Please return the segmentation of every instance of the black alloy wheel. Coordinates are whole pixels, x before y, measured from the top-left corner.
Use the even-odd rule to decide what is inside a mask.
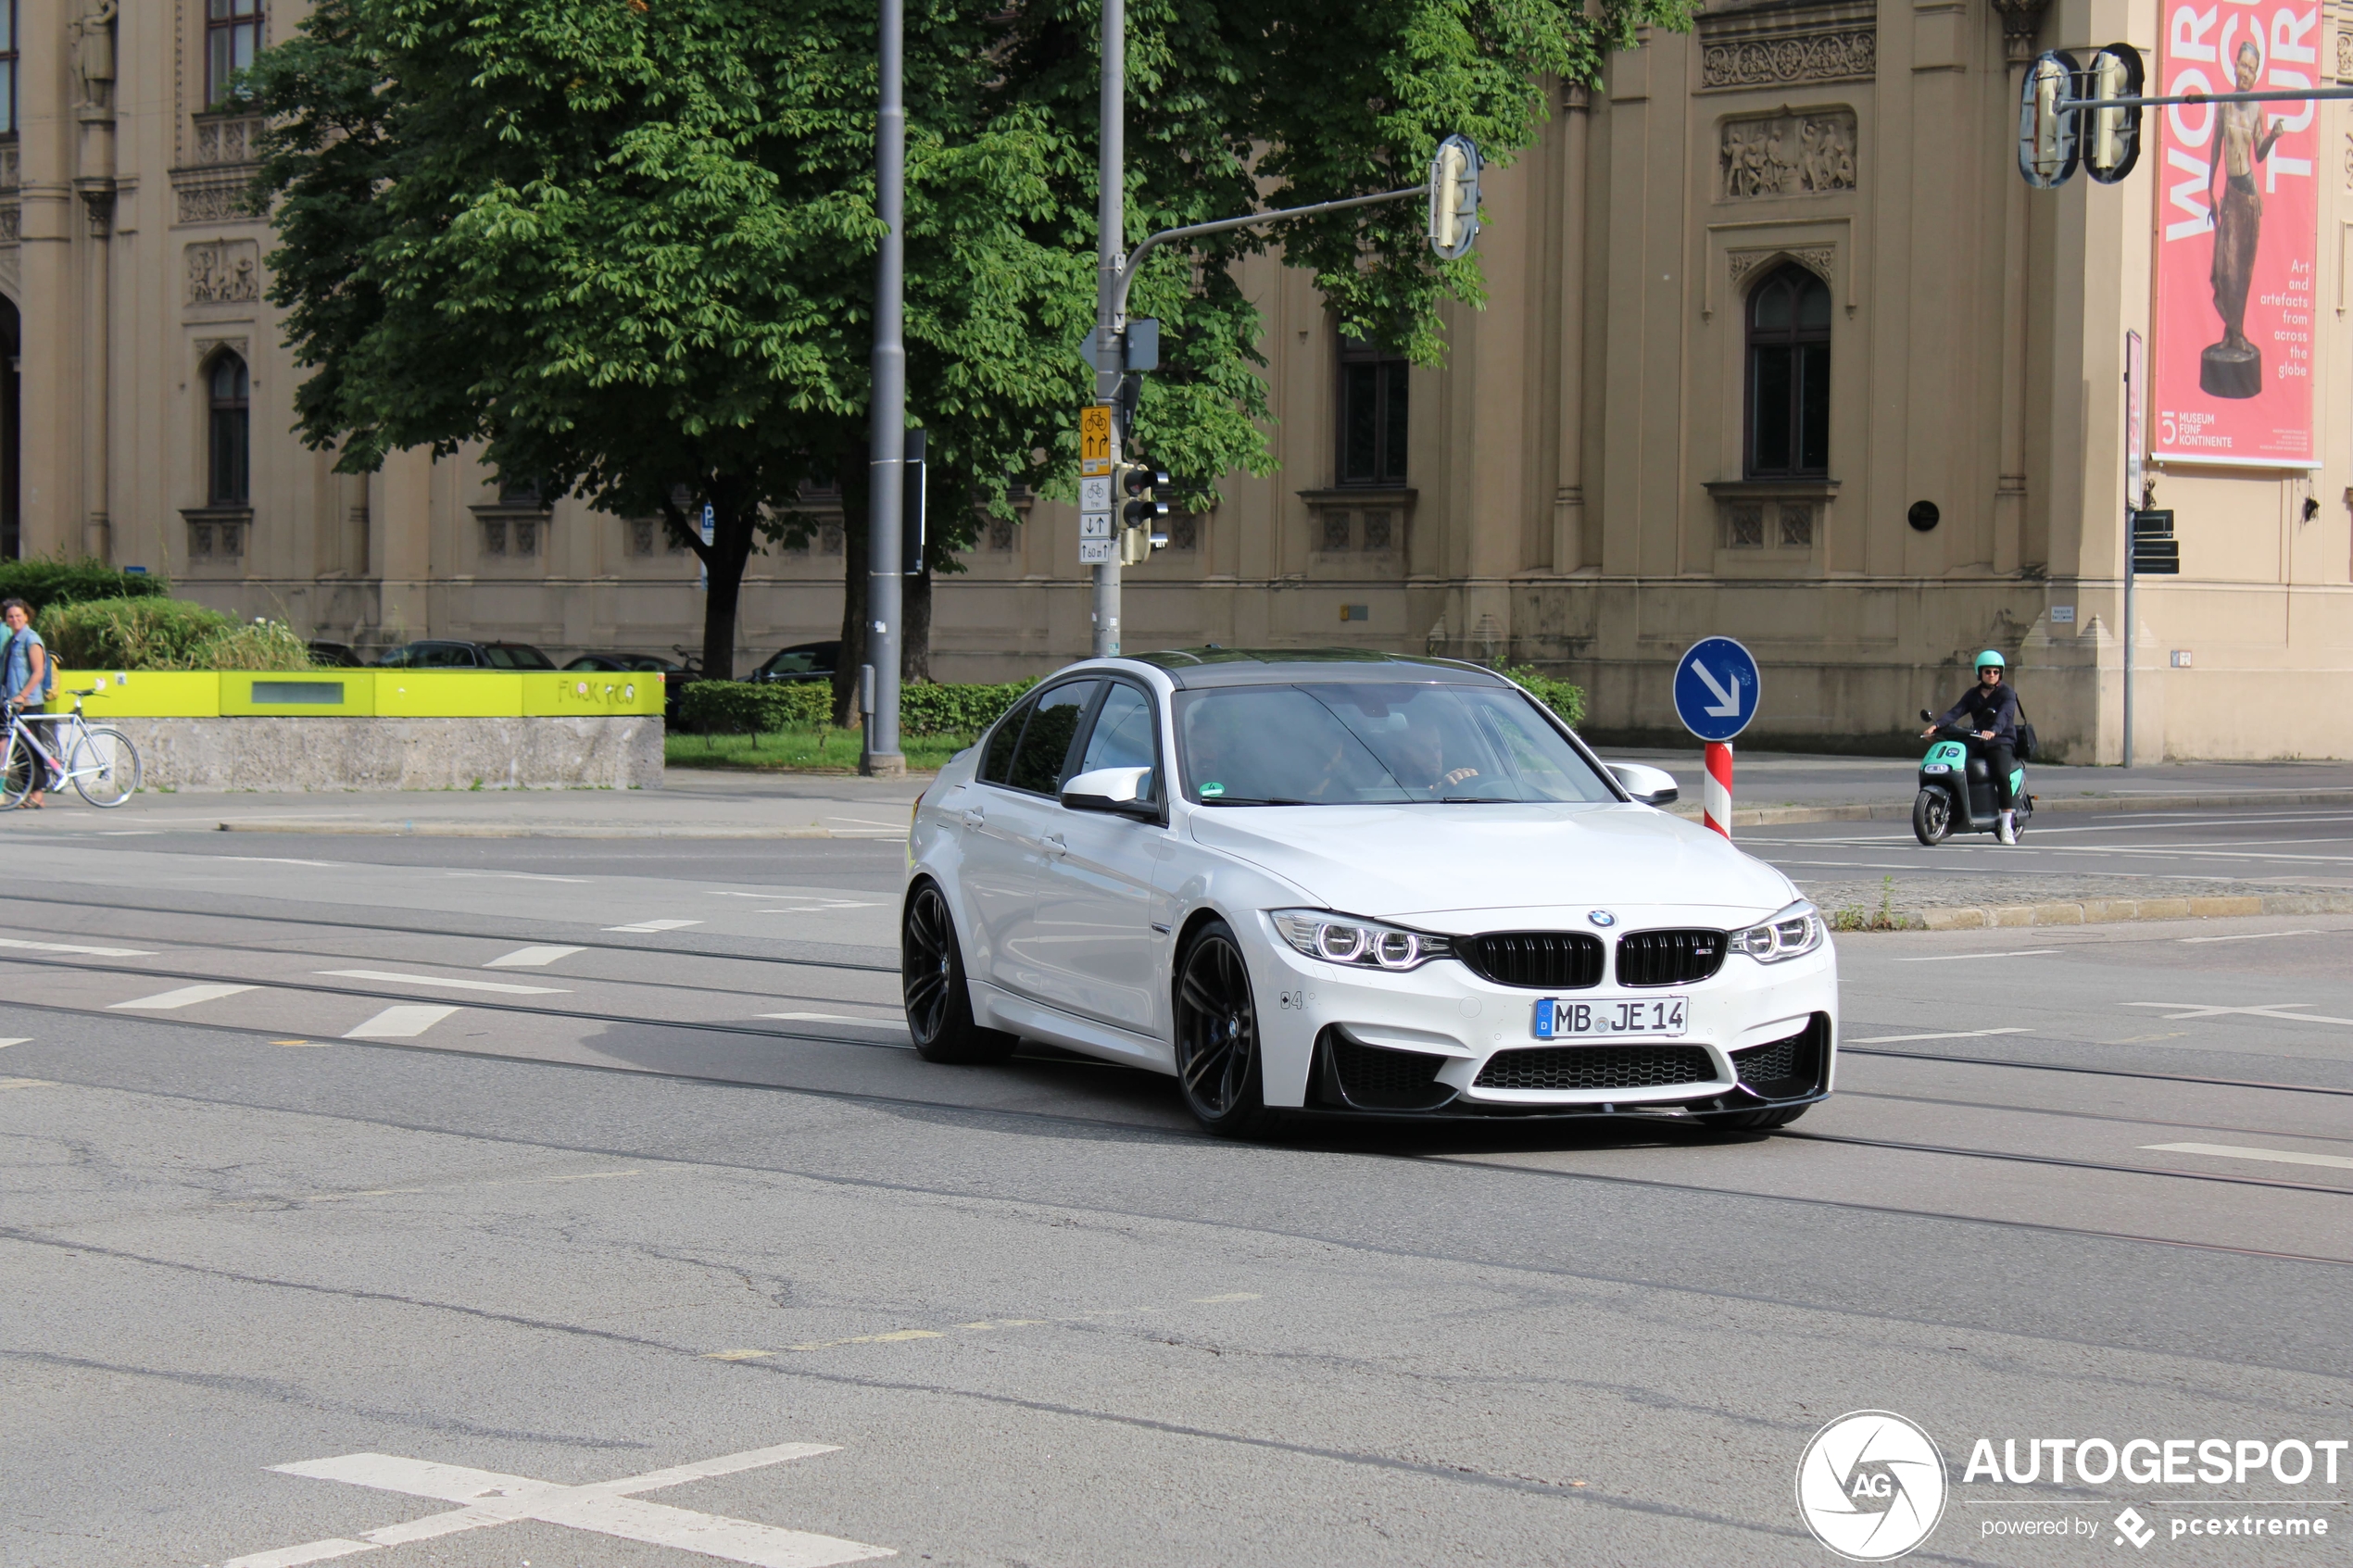
[[[1916,797],[1912,814],[1912,824],[1917,837],[1923,846],[1933,847],[1952,832],[1952,799],[1945,791],[1932,787],[1922,787]]]
[[[1195,935],[1178,964],[1175,1012],[1175,1053],[1180,1087],[1189,1109],[1206,1130],[1226,1136],[1252,1136],[1272,1128],[1277,1117],[1264,1103],[1263,1075],[1255,1010],[1244,957],[1230,928],[1220,920],[1204,925]]]
[[[903,909],[901,940],[903,997],[909,1028],[918,1053],[928,1061],[950,1064],[988,1064],[1003,1061],[1018,1045],[1018,1035],[979,1027],[974,1020],[964,970],[950,908],[937,884],[925,880],[912,891]]]

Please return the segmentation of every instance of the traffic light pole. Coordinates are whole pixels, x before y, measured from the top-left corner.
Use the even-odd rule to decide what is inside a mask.
[[[1099,290],[1095,350],[1097,403],[1109,404],[1115,398],[1125,369],[1120,311],[1125,300],[1124,144],[1125,0],[1102,0],[1099,174]],[[1121,651],[1120,631],[1122,565],[1116,549],[1093,567],[1091,648],[1095,658],[1116,657]],[[1111,456],[1115,464],[1122,434],[1114,420]]]
[[[879,0],[880,99],[876,162],[878,216],[885,227],[878,260],[872,370],[866,649],[874,690],[859,769],[863,775],[900,776],[906,771],[899,735],[902,522],[906,443],[905,415],[906,365],[902,331],[904,245],[903,209],[905,118],[902,92],[902,0]]]

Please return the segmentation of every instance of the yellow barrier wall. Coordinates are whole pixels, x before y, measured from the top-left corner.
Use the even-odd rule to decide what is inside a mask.
[[[264,672],[225,671],[218,675],[220,713],[224,716],[368,716],[374,713],[378,673],[368,670],[331,669],[302,671]]]
[[[221,679],[216,672],[144,671],[126,672],[60,670],[57,673],[57,696],[48,705],[48,711],[60,713],[71,711],[73,691],[95,688],[94,695],[82,701],[86,717],[218,717],[220,713]]]
[[[664,684],[659,671],[573,671],[541,672],[324,669],[303,671],[172,672],[60,671],[53,713],[71,710],[73,690],[95,690],[82,703],[89,718],[199,718],[253,716],[517,717],[661,715],[665,708]]]

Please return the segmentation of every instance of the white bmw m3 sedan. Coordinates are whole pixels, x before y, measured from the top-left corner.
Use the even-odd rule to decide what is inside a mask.
[[[1777,1127],[1831,1092],[1837,1025],[1835,959],[1822,919],[1783,875],[1705,829],[1644,804],[1551,712],[1506,678],[1465,663],[1345,651],[1205,649],[1086,661],[1045,680],[941,772],[915,808],[901,922],[905,1010],[917,1049],[935,1062],[1000,1061],[1024,1037],[1174,1075],[1193,1116],[1218,1134],[1259,1134],[1285,1117],[1668,1116],[1722,1128]]]

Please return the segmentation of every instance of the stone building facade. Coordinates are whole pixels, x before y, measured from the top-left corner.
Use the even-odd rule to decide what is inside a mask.
[[[1175,522],[1171,547],[1128,575],[1126,646],[1348,644],[1537,665],[1587,684],[1596,731],[1667,732],[1674,656],[1702,634],[1740,636],[1765,666],[1766,704],[1748,740],[1885,742],[1925,703],[1950,701],[1978,647],[2003,647],[2045,740],[2071,760],[2114,760],[2121,744],[2124,332],[2147,327],[2157,176],[2031,193],[2014,166],[2017,87],[2033,50],[2124,37],[2155,56],[2153,0],[1718,0],[1694,29],[1613,57],[1599,89],[1558,91],[1541,144],[1486,182],[1488,307],[1454,313],[1444,370],[1409,369],[1341,339],[1303,276],[1264,260],[1245,279],[1265,317],[1278,472],[1227,479],[1215,511]],[[253,0],[0,0],[14,6],[0,183],[0,320],[13,368],[0,400],[1,548],[91,556],[169,572],[191,596],[367,646],[428,635],[530,640],[555,653],[699,645],[696,563],[649,525],[501,491],[478,463],[406,455],[368,479],[341,476],[286,433],[296,374],[264,293],[270,234],[235,199],[252,167],[253,121],[211,107],[219,77],[297,13]],[[2345,270],[2353,208],[2353,120],[2334,103],[2319,110],[2333,165],[2320,185],[2322,307],[2314,313],[2318,468],[2155,467],[2152,503],[2176,511],[2183,573],[2144,583],[2136,643],[2142,756],[2353,756],[2353,449]],[[1035,674],[1087,651],[1088,599],[1072,508],[1041,499],[984,534],[964,575],[939,583],[934,667],[946,679]],[[837,630],[842,539],[831,525],[798,552],[756,558],[742,616],[745,660]],[[2353,19],[2325,10],[2332,80],[2353,81]]]

